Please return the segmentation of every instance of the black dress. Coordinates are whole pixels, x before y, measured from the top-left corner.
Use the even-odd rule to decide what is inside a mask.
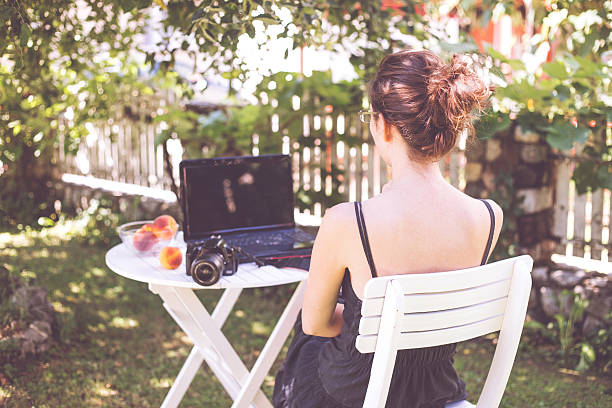
[[[294,336],[288,350],[286,359],[277,373],[273,395],[274,408],[343,408],[362,407],[369,380],[374,353],[361,354],[355,347],[361,313],[361,301],[354,293],[347,267],[342,283],[342,295],[344,303],[343,324],[340,334],[333,338],[305,335],[302,329],[300,313],[294,326]],[[453,365],[456,348],[454,344],[398,351],[386,404],[386,408],[443,408],[447,403],[466,399],[465,383],[458,377]],[[355,210],[362,242],[373,278],[377,276],[372,257],[360,203],[355,203]],[[491,226],[488,240],[481,264],[485,265],[492,241],[494,228],[494,215],[489,203],[483,200],[491,216]]]

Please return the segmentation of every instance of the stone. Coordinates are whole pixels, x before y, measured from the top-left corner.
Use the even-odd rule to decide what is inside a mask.
[[[576,285],[573,289],[573,291],[574,293],[579,295],[580,299],[586,299],[587,297],[587,293],[584,287],[580,285]]]
[[[25,286],[17,289],[11,297],[10,301],[17,306],[29,311],[33,308],[48,305],[47,294],[47,290],[42,287],[35,287]]]
[[[536,133],[530,130],[523,130],[521,126],[517,126],[515,130],[514,137],[515,140],[524,143],[538,143],[540,140],[540,136]]]
[[[545,284],[548,280],[548,276],[549,268],[546,266],[539,266],[541,267],[537,267],[533,268],[532,273],[532,277],[533,281],[541,286]]]
[[[52,305],[48,301],[46,288],[42,287],[33,287],[25,286],[17,289],[10,299],[11,303],[26,311],[31,314],[34,319],[41,321],[50,323],[54,321],[55,317],[55,312]]]
[[[552,208],[538,213],[525,215],[521,215],[516,219],[519,236],[519,243],[521,246],[530,247],[537,253],[537,259],[543,263],[548,262],[550,258],[546,259],[541,258],[550,250],[550,228],[552,216]],[[537,248],[534,247],[542,242],[541,247]]]
[[[530,293],[528,305],[529,310],[534,308],[537,307],[537,289],[534,287],[532,287]]]
[[[482,164],[480,163],[467,163],[465,167],[465,174],[466,182],[474,182],[479,180],[482,172]]]
[[[483,155],[485,151],[485,144],[480,141],[469,144],[465,151],[465,155],[468,162],[474,162],[479,160]]]
[[[600,329],[605,328],[604,322],[597,318],[591,315],[587,315],[582,326],[582,332],[585,337],[589,337],[595,335]]]
[[[585,286],[595,288],[604,288],[608,286],[609,281],[607,277],[600,276],[596,276],[586,279],[584,282]]]
[[[490,191],[495,191],[497,186],[498,186],[496,182],[496,176],[492,171],[486,170],[488,171],[483,172],[481,176],[481,179],[486,188]]]
[[[544,286],[540,288],[540,301],[543,311],[548,317],[552,318],[554,315],[559,313],[558,296],[556,290],[552,288]]]
[[[532,214],[552,207],[553,203],[553,198],[552,189],[549,187],[544,187],[540,188],[531,188],[518,190],[516,195],[519,200],[523,199],[518,207],[526,214]]]
[[[521,159],[525,162],[530,163],[538,163],[546,161],[548,156],[548,147],[544,145],[525,145],[521,147],[520,155]]]
[[[586,272],[580,269],[575,271],[556,270],[551,273],[550,276],[551,281],[564,288],[572,288],[579,284],[586,276]]]
[[[589,299],[589,304],[586,309],[589,314],[607,322],[612,322],[612,317],[611,313],[612,309],[612,296],[597,296]]]
[[[30,325],[24,334],[24,338],[29,338],[35,342],[35,343],[39,343],[44,341],[48,339],[51,333],[51,327],[49,323],[44,321],[36,321],[30,324]],[[29,337],[26,336],[26,333],[29,333]]]
[[[513,166],[511,171],[514,181],[514,189],[529,188],[539,188],[539,187],[552,185],[551,180],[551,175],[553,172],[552,166],[548,162],[538,163],[528,163],[522,162]]]
[[[152,219],[160,215],[159,212],[160,201],[147,197],[143,197],[140,202],[140,206],[148,218]]]
[[[502,153],[501,142],[499,139],[488,139],[486,143],[486,150],[485,159],[490,162],[494,161],[495,160],[500,157],[501,153]]]
[[[48,349],[51,332],[51,327],[49,323],[44,321],[34,321],[22,335],[21,340],[21,353],[22,357],[28,354],[33,354],[40,353]]]

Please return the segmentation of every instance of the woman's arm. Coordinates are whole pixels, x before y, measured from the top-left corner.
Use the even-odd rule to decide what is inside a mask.
[[[347,226],[347,203],[335,206],[327,210],[324,216],[315,241],[312,254],[302,311],[302,324],[304,333],[325,337],[333,337],[339,334],[342,326],[342,317],[343,305],[338,305],[337,300],[344,273],[345,266],[341,259],[344,250],[345,236],[344,232]]]

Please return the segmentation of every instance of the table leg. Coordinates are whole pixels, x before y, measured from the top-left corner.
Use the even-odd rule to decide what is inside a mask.
[[[166,307],[174,319],[190,338],[203,354],[204,358],[233,400],[237,397],[245,380],[249,373],[237,354],[219,328],[219,320],[214,320],[206,310],[195,294],[192,289],[153,285],[151,289],[161,297]],[[224,302],[220,302],[220,312],[214,317],[226,317],[238,295],[230,293]],[[252,402],[255,407],[262,408],[270,408],[271,404],[259,389]],[[235,291],[240,289],[227,289],[226,291]],[[186,387],[177,384],[177,389],[181,388]],[[187,376],[182,381],[186,382]]]
[[[222,362],[218,355],[209,347],[202,349],[194,346],[190,354],[162,403],[161,408],[175,408],[181,401],[188,387],[192,381],[203,361],[207,360],[209,366],[220,382],[233,398],[238,389],[239,391],[240,385],[232,375],[228,375],[228,368],[222,366]],[[238,288],[226,289],[213,312],[213,320],[221,327],[230,313],[242,290]],[[191,329],[184,324],[185,318],[179,318],[173,309],[165,302],[164,307],[179,326],[186,333],[190,333]],[[157,288],[153,287],[151,289],[154,293],[159,294]]]
[[[193,379],[204,360],[204,358],[197,347],[193,347],[192,350],[170,389],[166,395],[161,405],[161,408],[174,408],[178,406]]]
[[[242,385],[242,388],[238,396],[235,400],[231,408],[246,408],[254,398],[276,358],[278,355],[293,326],[303,302],[305,282],[301,282],[294,292],[288,304],[285,308],[272,333],[246,380]]]

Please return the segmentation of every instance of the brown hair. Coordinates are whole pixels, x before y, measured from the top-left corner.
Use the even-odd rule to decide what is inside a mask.
[[[404,50],[386,56],[381,62],[375,77],[369,85],[369,99],[374,111],[382,114],[387,124],[395,126],[411,148],[411,156],[420,161],[437,161],[454,147],[460,134],[465,130],[473,132],[472,122],[485,105],[491,92],[475,72],[470,69],[467,62],[461,60],[458,55],[454,55],[450,63],[446,64],[440,57],[429,51],[414,51]]]

